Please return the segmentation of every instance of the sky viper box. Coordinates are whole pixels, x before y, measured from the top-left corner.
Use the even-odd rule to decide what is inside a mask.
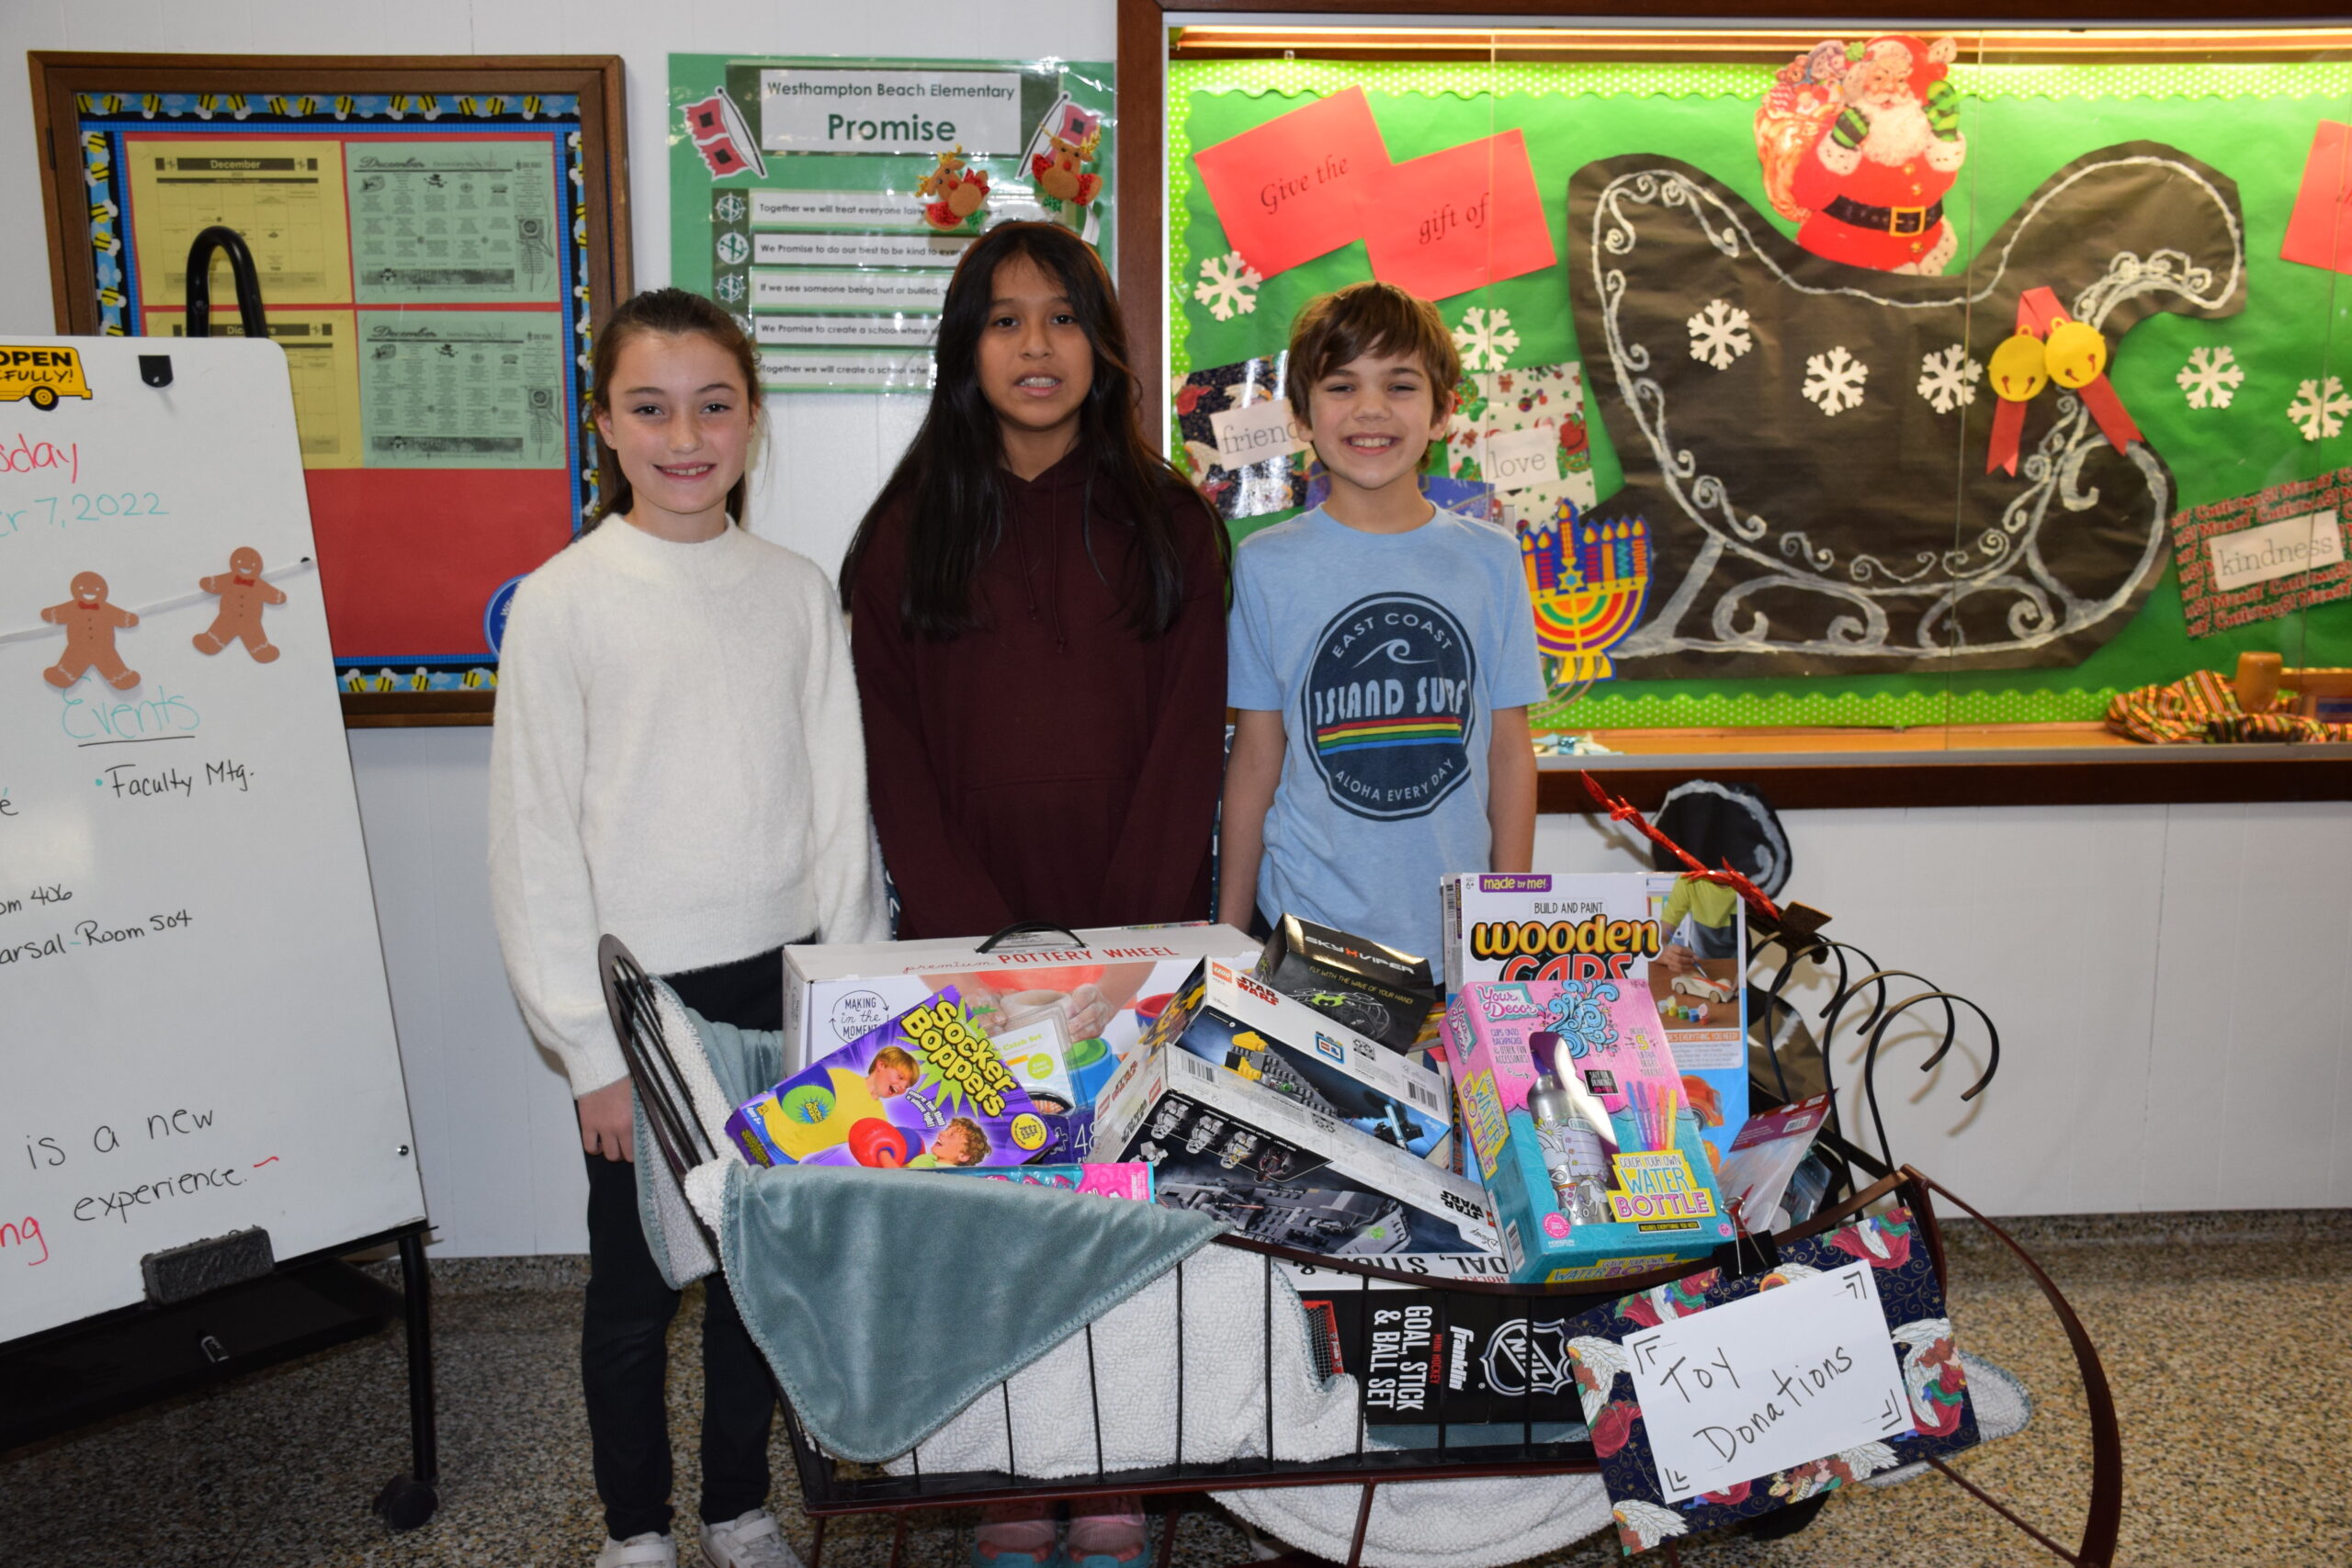
[[[1287,914],[1276,925],[1258,961],[1257,976],[1277,991],[1322,1011],[1353,1032],[1401,1051],[1413,1045],[1439,998],[1430,962],[1368,940]]]

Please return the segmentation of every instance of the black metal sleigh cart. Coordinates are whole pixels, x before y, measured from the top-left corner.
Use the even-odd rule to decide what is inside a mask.
[[[923,1511],[1129,1495],[1167,1497],[1306,1487],[1357,1489],[1347,1568],[1361,1562],[1380,1488],[1408,1482],[1596,1475],[1602,1463],[1586,1427],[1539,1398],[1530,1377],[1516,1408],[1488,1394],[1478,1410],[1440,1381],[1428,1391],[1426,1446],[1394,1447],[1380,1435],[1397,1417],[1373,1401],[1369,1376],[1348,1379],[1355,1440],[1335,1455],[1283,1458],[1274,1419],[1279,1315],[1302,1311],[1286,1263],[1314,1269],[1317,1339],[1365,1341],[1366,1319],[1388,1287],[1410,1287],[1435,1308],[1437,1337],[1474,1322],[1532,1347],[1544,1324],[1689,1277],[1704,1260],[1592,1284],[1543,1287],[1408,1274],[1227,1235],[1174,1269],[1175,1421],[1169,1461],[1123,1469],[1118,1442],[1106,1442],[1106,1406],[1119,1392],[1095,1357],[1095,1325],[1082,1329],[1084,1356],[1057,1413],[1016,1416],[1010,1380],[975,1401],[967,1416],[1002,1424],[995,1466],[944,1470],[923,1463],[922,1449],[883,1467],[832,1457],[813,1439],[788,1397],[783,1402],[805,1508],[816,1525],[808,1568],[821,1568],[827,1523],[848,1515],[888,1515],[895,1520],[890,1563],[898,1568],[910,1520]],[[1757,921],[1750,957],[1750,1077],[1759,1104],[1837,1089],[1830,1046],[1858,1055],[1876,1152],[1831,1120],[1816,1147],[1834,1168],[1829,1195],[1809,1221],[1775,1235],[1740,1236],[1713,1261],[1730,1275],[1771,1269],[1781,1249],[1896,1206],[1905,1211],[1940,1282],[1951,1279],[1939,1212],[1945,1204],[1971,1217],[2012,1255],[2045,1296],[2073,1350],[2092,1448],[2083,1527],[2072,1545],[2051,1538],[1940,1458],[1927,1460],[1969,1499],[1995,1511],[2061,1562],[2109,1568],[2117,1546],[2122,1495],[2121,1451],[2113,1402],[2097,1348],[2056,1284],[2016,1240],[1928,1174],[1894,1161],[1878,1108],[1876,1075],[1885,1051],[1925,1042],[1931,1070],[1963,1036],[1986,1042],[1988,1066],[1965,1096],[1980,1094],[1998,1066],[1998,1037],[1975,1004],[1819,933],[1820,916],[1793,906],[1780,921]],[[615,937],[600,947],[606,999],[654,1142],[673,1177],[726,1156],[695,1108],[662,1025],[657,986]],[[1259,1325],[1240,1354],[1255,1353],[1265,1431],[1246,1458],[1187,1453],[1185,1399],[1224,1398],[1233,1374],[1231,1347],[1204,1354],[1183,1330],[1188,1284],[1198,1314],[1205,1268],[1231,1269],[1237,1254],[1248,1261]],[[1073,1446],[1092,1466],[1041,1478],[1031,1452],[1048,1446],[1067,1456]],[[1792,996],[1812,1001],[1826,988],[1817,1047]],[[1184,1508],[1179,1502],[1165,1512],[1160,1561],[1168,1561]],[[1802,1506],[1778,1518],[1781,1534],[1811,1515]],[[1677,1540],[1666,1539],[1664,1560],[1680,1562]]]

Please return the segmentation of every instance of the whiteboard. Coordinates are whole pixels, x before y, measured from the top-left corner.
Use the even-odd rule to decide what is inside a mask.
[[[266,1227],[278,1258],[334,1247],[422,1218],[424,1212],[317,573],[286,358],[268,341],[0,338],[0,1341],[143,1300],[141,1257],[251,1225]],[[96,606],[63,612],[74,634],[42,618],[86,571],[104,579],[104,604],[139,615],[133,626]],[[232,554],[253,549],[281,604],[235,581]],[[167,353],[171,386],[142,385],[139,359]],[[37,353],[63,347],[78,354],[86,399],[71,375]],[[200,652],[198,637],[248,630],[257,612],[260,636]],[[61,396],[46,410],[22,393],[42,386]],[[47,671],[88,664],[62,690]]]

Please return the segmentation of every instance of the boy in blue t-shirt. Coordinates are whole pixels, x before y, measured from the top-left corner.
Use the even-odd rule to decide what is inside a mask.
[[[1234,605],[1228,624],[1228,698],[1239,714],[1223,797],[1219,911],[1233,925],[1271,921],[1287,911],[1421,955],[1439,957],[1440,877],[1452,873],[1530,870],[1537,780],[1525,708],[1545,694],[1519,546],[1509,533],[1433,507],[1418,482],[1427,451],[1446,431],[1460,360],[1435,308],[1389,285],[1367,281],[1313,300],[1293,324],[1287,394],[1330,480],[1324,506],[1249,537],[1236,553]]]

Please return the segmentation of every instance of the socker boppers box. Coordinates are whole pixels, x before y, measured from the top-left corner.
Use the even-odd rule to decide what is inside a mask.
[[[998,1055],[990,1041],[971,1025],[954,986],[942,989],[736,1108],[725,1129],[753,1165],[855,1164],[871,1168],[1016,1166],[1042,1158],[1066,1157],[1069,1134],[1066,1116],[1039,1111]]]
[[[1464,1119],[1513,1281],[1547,1283],[1611,1278],[1705,1255],[1734,1235],[1674,1056],[1648,996],[1624,980],[1471,983],[1449,1003],[1446,1024]]]

